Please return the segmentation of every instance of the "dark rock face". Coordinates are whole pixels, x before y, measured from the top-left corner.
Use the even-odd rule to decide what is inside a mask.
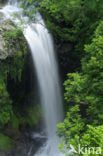
[[[62,73],[62,77],[63,77],[69,72],[73,69],[73,60],[71,59],[73,54],[73,45],[70,43],[63,43],[57,47],[57,52],[60,68],[60,72]]]
[[[80,65],[80,60],[78,59],[79,55],[75,50],[75,46],[74,48],[75,45],[73,43],[63,42],[64,43],[60,43],[58,47],[58,45],[56,45],[58,60],[60,69],[60,73],[63,81],[66,79],[66,75],[69,73],[71,73],[75,71],[77,69],[79,69]]]
[[[5,4],[9,1],[5,0],[0,0],[0,10],[4,5]]]

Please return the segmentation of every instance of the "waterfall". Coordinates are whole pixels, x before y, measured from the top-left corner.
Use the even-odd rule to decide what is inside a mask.
[[[59,142],[58,138],[56,136],[56,126],[62,119],[62,106],[61,99],[58,76],[57,66],[55,58],[53,44],[51,36],[48,32],[46,28],[43,26],[41,25],[44,24],[42,20],[42,23],[42,24],[33,24],[32,25],[27,27],[24,34],[29,44],[31,51],[33,59],[37,74],[39,86],[40,94],[40,98],[44,115],[45,120],[45,124],[47,133],[48,140],[46,148],[46,150],[44,150],[44,148],[40,150],[38,155],[43,156],[57,156],[57,154],[54,153]],[[48,154],[48,150],[50,150],[49,152]],[[58,155],[59,156],[60,156],[60,154]],[[43,153],[44,151],[44,155]]]
[[[58,72],[57,62],[55,58],[55,52],[53,44],[53,40],[51,35],[48,31],[45,26],[45,24],[40,14],[38,13],[37,12],[36,17],[39,22],[36,23],[26,24],[23,29],[24,35],[27,41],[30,48],[33,60],[33,61],[36,71],[38,82],[40,99],[43,112],[44,116],[44,120],[47,137],[48,138],[46,143],[40,149],[35,155],[36,156],[62,156],[64,155],[60,153],[58,149],[59,139],[56,135],[56,125],[61,122],[63,118],[61,94],[60,89],[59,79]],[[21,20],[19,19],[13,19],[12,14],[16,12],[18,12],[19,15],[21,11],[20,7],[15,7],[16,2],[15,1],[11,3],[11,0],[10,0],[8,5],[1,10],[5,13],[6,18],[10,18],[12,20],[17,23]],[[20,15],[22,19],[27,19],[26,17],[22,17],[22,15]]]
[[[24,33],[25,36],[27,40],[31,50],[33,61],[35,66],[38,79],[40,94],[40,98],[45,119],[45,123],[48,135],[48,137],[53,137],[53,136],[56,132],[56,126],[62,119],[62,108],[60,91],[59,84],[57,67],[55,58],[53,44],[51,36],[43,25],[44,25],[43,20],[41,24],[33,24],[27,27]]]

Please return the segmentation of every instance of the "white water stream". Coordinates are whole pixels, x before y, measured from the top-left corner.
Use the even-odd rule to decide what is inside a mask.
[[[36,17],[39,22],[38,23],[24,24],[22,25],[24,34],[30,48],[32,56],[38,79],[40,99],[43,111],[45,124],[46,132],[48,140],[47,141],[40,149],[35,155],[36,156],[63,156],[63,154],[59,152],[58,148],[59,140],[57,136],[56,135],[56,125],[63,120],[63,115],[62,102],[61,98],[60,87],[58,73],[57,63],[56,63],[52,37],[51,36],[47,29],[45,28],[45,24],[39,13],[38,14],[37,12]],[[14,22],[20,26],[20,19],[27,21],[29,19],[26,17],[22,16],[21,11],[23,10],[19,7],[17,7],[17,2],[15,1],[10,0],[8,4],[0,11],[4,13],[5,17],[5,18],[13,20]],[[19,14],[18,15],[16,19],[12,16],[15,13]]]

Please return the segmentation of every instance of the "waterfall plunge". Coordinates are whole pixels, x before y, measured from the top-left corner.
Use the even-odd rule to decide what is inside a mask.
[[[38,80],[40,92],[40,97],[43,111],[45,120],[45,124],[47,133],[48,140],[44,148],[43,146],[38,153],[34,156],[60,156],[60,153],[57,147],[59,143],[59,139],[56,136],[56,126],[62,119],[62,107],[60,91],[59,84],[58,80],[57,67],[55,59],[54,54],[53,44],[51,36],[45,28],[40,24],[32,24],[32,26],[29,26],[25,31],[25,36],[28,42],[31,49],[32,57],[33,57],[34,63],[36,69]]]
[[[36,156],[62,156],[64,155],[60,153],[58,149],[59,140],[57,136],[56,135],[56,125],[60,122],[62,121],[63,117],[62,106],[59,81],[58,74],[58,70],[55,58],[53,43],[51,35],[45,27],[44,21],[42,19],[39,13],[37,13],[36,18],[37,18],[39,22],[30,24],[23,25],[24,29],[24,35],[27,41],[30,48],[33,60],[37,75],[38,80],[39,88],[40,99],[44,116],[45,122],[46,131],[48,140],[47,141],[44,145],[35,155]],[[10,4],[11,0],[10,0],[8,5],[2,9],[2,12],[4,12],[6,18],[8,18],[19,24],[20,19],[13,19],[12,14],[16,12],[19,14],[21,19],[27,19],[27,18],[20,15],[21,11],[21,9],[17,7],[16,6],[16,1],[11,3],[11,6]]]

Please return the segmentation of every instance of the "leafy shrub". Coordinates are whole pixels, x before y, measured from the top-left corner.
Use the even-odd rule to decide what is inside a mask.
[[[82,146],[97,147],[102,147],[103,150],[103,95],[102,97],[103,89],[103,38],[103,21],[102,21],[95,31],[95,35],[93,39],[91,44],[87,45],[85,45],[85,50],[86,54],[84,58],[82,60],[82,69],[81,73],[76,73],[68,74],[68,78],[65,82],[64,84],[65,88],[65,99],[67,102],[67,109],[68,107],[67,115],[63,123],[59,124],[58,127],[58,135],[63,138],[64,143],[61,144],[60,147],[61,150],[66,153],[66,150],[63,150],[63,148],[70,148],[70,143],[74,146],[77,151],[78,149],[78,144],[81,144]],[[93,155],[93,151],[91,151],[91,156]]]

